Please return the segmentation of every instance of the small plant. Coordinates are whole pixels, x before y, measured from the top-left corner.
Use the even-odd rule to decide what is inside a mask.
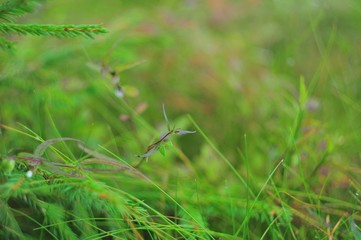
[[[197,131],[193,131],[176,129],[174,125],[171,129],[170,126],[165,110],[164,103],[163,106],[163,113],[167,126],[168,132],[165,133],[161,135],[160,139],[154,143],[148,146],[146,151],[144,154],[138,155],[136,156],[142,158],[147,158],[152,155],[157,151],[159,150],[160,153],[164,156],[165,156],[165,150],[166,144],[169,139],[172,135],[179,135],[192,134],[196,132]]]
[[[177,219],[183,223],[183,225],[171,220],[172,216],[165,215],[150,206],[142,199],[129,193],[129,189],[139,189],[146,184],[154,187],[166,194],[160,187],[147,177],[131,166],[117,158],[115,159],[86,148],[81,140],[62,137],[44,140],[33,131],[31,135],[5,125],[1,124],[1,128],[19,132],[42,142],[31,152],[24,152],[9,156],[4,152],[0,158],[0,222],[0,239],[27,239],[30,235],[37,239],[101,239],[105,238],[118,239],[146,239],[147,235],[152,239],[178,239],[172,236],[180,236],[184,239],[200,239],[193,236],[209,234],[207,229],[203,224],[181,205],[168,195],[170,200],[181,209],[182,217]],[[76,159],[72,158],[53,146],[55,144],[67,141],[74,142],[86,155]],[[121,173],[131,173],[130,178]],[[131,184],[126,183],[131,180]]]
[[[75,25],[71,24],[65,25],[41,24],[15,24],[14,22],[16,18],[23,15],[27,13],[33,12],[39,4],[46,0],[12,0],[0,4],[0,33],[8,35],[12,34],[25,35],[48,36],[53,36],[61,38],[66,37],[76,37],[81,36],[87,38],[94,38],[95,35],[107,33],[107,29],[97,24],[93,24]],[[0,36],[0,48],[5,50],[9,50],[13,49],[13,43]]]

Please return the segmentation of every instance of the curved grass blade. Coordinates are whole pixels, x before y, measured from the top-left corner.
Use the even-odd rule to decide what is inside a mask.
[[[90,164],[97,164],[113,166],[117,167],[118,170],[131,170],[131,167],[124,164],[115,160],[109,159],[90,158],[84,160],[79,164],[82,166],[84,166]],[[109,169],[112,170],[116,170],[114,169]]]
[[[78,147],[88,154],[96,158],[92,158],[83,160],[80,164],[82,165],[91,164],[105,164],[109,165],[116,166],[118,167],[118,171],[122,171],[127,170],[131,172],[135,175],[140,177],[146,180],[150,181],[149,178],[131,166],[120,162],[112,158],[111,158],[87,148],[80,143],[78,143]],[[86,170],[91,170],[89,169],[83,169]],[[104,171],[104,168],[103,170],[100,171]],[[91,171],[93,170],[92,168]]]
[[[162,106],[163,110],[163,114],[165,119],[168,131],[171,131],[168,119],[166,113],[165,109],[165,105],[163,104]]]
[[[54,144],[58,142],[65,141],[71,141],[82,142],[82,141],[77,139],[71,138],[55,138],[47,140],[42,143],[38,145],[34,151],[34,155],[37,156],[41,157],[45,152],[47,149],[49,147]]]

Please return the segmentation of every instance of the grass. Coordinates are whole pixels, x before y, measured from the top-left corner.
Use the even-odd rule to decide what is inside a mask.
[[[13,54],[0,51],[0,119],[1,123],[0,146],[2,152],[0,183],[0,239],[11,239],[361,239],[360,177],[360,69],[359,23],[361,10],[356,0],[336,1],[306,1],[301,5],[292,1],[285,3],[274,1],[216,1],[118,2],[78,1],[76,9],[70,0],[47,2],[39,12],[23,18],[24,22],[68,24],[103,23],[111,32],[94,40],[29,37],[16,38],[17,51]],[[135,168],[141,159],[135,156],[145,153],[147,147],[156,142],[167,128],[162,111],[164,102],[170,123],[181,129],[196,130],[195,134],[174,137],[164,156],[159,152],[153,153],[139,168]],[[119,70],[120,86],[124,88],[125,97],[121,99],[114,95],[117,85],[112,83],[111,69]],[[56,141],[66,138],[82,141],[83,148],[75,141]],[[30,177],[25,176],[29,170],[34,174]]]

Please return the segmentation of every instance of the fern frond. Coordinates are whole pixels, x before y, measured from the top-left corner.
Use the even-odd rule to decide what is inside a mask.
[[[14,22],[15,18],[23,15],[26,13],[33,12],[35,8],[39,5],[40,2],[44,2],[45,0],[16,0],[11,0],[13,1],[8,1],[1,4],[0,7],[0,19],[2,19],[9,22]]]
[[[95,35],[106,33],[109,32],[105,28],[98,24],[94,25],[55,25],[49,24],[43,25],[31,24],[27,25],[17,24],[8,24],[0,23],[0,32],[6,34],[32,35],[41,36],[53,36],[61,38],[68,37],[75,37],[80,36],[93,39]]]

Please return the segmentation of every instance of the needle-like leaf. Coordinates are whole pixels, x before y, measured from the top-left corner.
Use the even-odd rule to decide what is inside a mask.
[[[182,130],[175,130],[174,133],[178,135],[192,134],[197,132],[196,131]]]
[[[165,105],[163,103],[162,107],[163,109],[163,114],[165,119],[168,131],[171,131],[170,128],[168,119],[166,113],[165,109]]]

